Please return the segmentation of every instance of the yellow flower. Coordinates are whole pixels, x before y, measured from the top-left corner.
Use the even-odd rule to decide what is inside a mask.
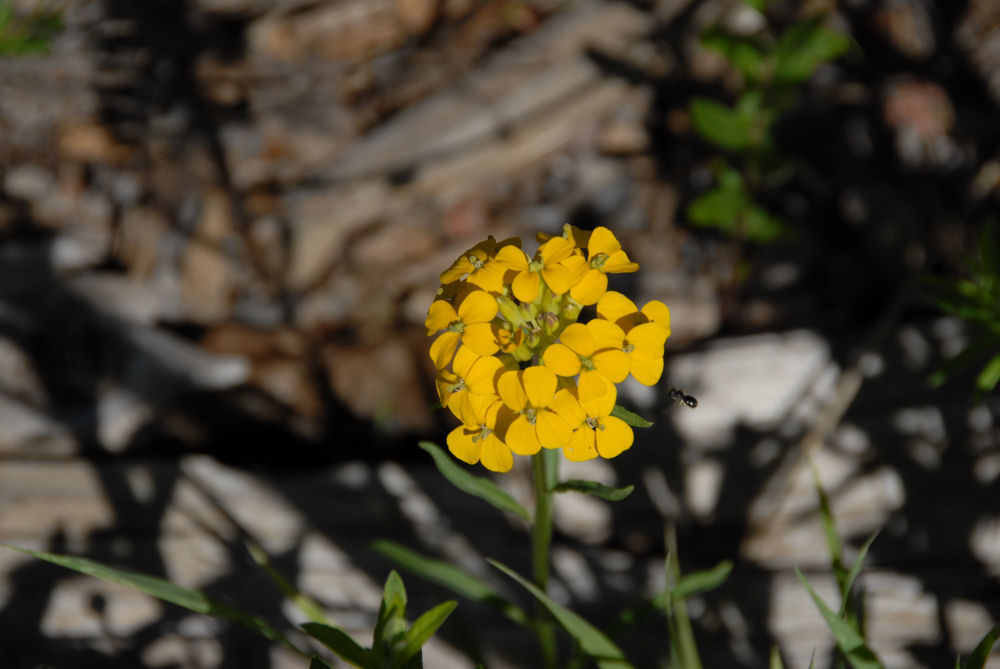
[[[588,395],[581,389],[569,388],[561,390],[557,393],[556,406],[574,429],[569,443],[562,449],[567,458],[574,461],[588,460],[598,456],[608,459],[616,456],[631,446],[635,437],[631,429],[623,420],[610,415],[615,405],[617,394],[614,385],[609,385],[609,391],[599,395]]]
[[[509,471],[513,463],[512,453],[501,437],[510,421],[510,415],[503,403],[496,395],[470,395],[462,425],[450,432],[447,439],[449,449],[455,457],[469,464],[480,462],[489,470],[499,472]]]
[[[515,273],[510,287],[515,297],[522,302],[529,303],[534,301],[540,293],[542,278],[554,293],[563,294],[582,277],[586,269],[586,263],[580,258],[573,256],[575,248],[572,242],[560,237],[555,237],[542,244],[538,250],[535,260],[529,261],[527,256],[520,248],[508,246],[499,250],[496,256],[496,261]]]
[[[644,385],[651,386],[657,382],[662,374],[664,345],[669,333],[669,312],[664,304],[655,300],[650,302],[643,308],[659,320],[652,320],[624,295],[612,291],[605,294],[598,303],[597,310],[599,318],[591,321],[587,326],[593,326],[598,347],[619,348],[628,356],[629,370],[634,378]],[[665,317],[667,326],[662,325]]]
[[[588,268],[581,279],[570,289],[570,297],[581,305],[595,304],[606,291],[608,282],[606,273],[629,273],[637,271],[639,267],[637,263],[631,261],[612,232],[607,227],[599,226],[592,231],[587,242],[588,258],[587,257]]]
[[[440,282],[445,286],[464,279],[468,282],[492,293],[501,293],[503,289],[503,281],[506,268],[494,259],[498,251],[508,247],[519,247],[521,242],[519,238],[511,238],[498,242],[490,235],[487,240],[481,242],[462,254],[451,266],[440,275]]]
[[[437,369],[443,369],[451,360],[460,342],[479,355],[488,356],[499,350],[499,343],[490,323],[496,315],[498,308],[496,300],[489,293],[477,290],[470,293],[459,303],[457,311],[448,301],[437,300],[432,303],[425,324],[429,335],[440,330],[446,330],[431,344],[430,355]]]
[[[596,324],[597,318],[585,324],[573,323],[566,327],[560,335],[560,342],[549,345],[543,354],[543,361],[546,367],[559,376],[571,377],[580,374],[579,386],[585,390],[585,394],[599,393],[605,384],[601,379],[616,383],[624,380],[630,371],[628,357],[619,347],[615,347],[603,324],[614,325],[603,321]]]
[[[572,431],[566,420],[550,407],[556,394],[558,382],[556,375],[544,367],[532,366],[522,371],[507,371],[501,375],[497,384],[497,391],[507,407],[518,414],[508,428],[506,435],[506,443],[513,452],[522,455],[533,455],[543,447],[551,449],[564,447],[569,441]]]
[[[496,393],[496,381],[498,374],[504,367],[499,358],[491,356],[480,356],[463,346],[458,348],[451,365],[452,370],[442,369],[437,372],[436,385],[442,407],[448,408],[460,419],[467,413],[468,394],[487,395]]]

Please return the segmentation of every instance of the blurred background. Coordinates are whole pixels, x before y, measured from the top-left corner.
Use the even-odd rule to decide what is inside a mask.
[[[157,574],[239,603],[288,628],[304,621],[246,555],[245,538],[263,545],[279,569],[327,608],[333,621],[367,642],[389,563],[369,548],[384,537],[467,569],[519,597],[482,558],[528,567],[527,536],[518,522],[452,489],[415,442],[442,439],[452,425],[436,401],[423,321],[443,268],[485,236],[520,236],[531,252],[536,232],[559,234],[564,224],[611,227],[641,271],[612,277],[611,288],[668,304],[673,319],[664,378],[656,388],[624,385],[621,402],[655,422],[617,459],[566,466],[568,476],[637,487],[623,503],[563,494],[557,502],[553,594],[599,623],[663,590],[664,525],[677,527],[682,567],[692,571],[731,558],[736,568],[722,588],[693,599],[690,610],[706,667],[763,667],[774,643],[789,667],[831,667],[833,640],[791,568],[799,566],[828,601],[837,604],[809,461],[815,462],[852,560],[864,538],[878,529],[860,584],[870,642],[888,667],[952,666],[1000,617],[1000,403],[987,362],[1000,351],[1000,245],[987,233],[1000,197],[1000,4],[990,0],[0,0],[0,542],[65,552]],[[301,659],[240,629],[0,550],[0,667],[299,667]],[[427,667],[531,667],[534,643],[492,610],[465,601],[424,654]],[[615,637],[638,666],[658,667],[667,655],[664,619],[651,615]],[[404,574],[415,613],[449,594]],[[530,503],[530,474],[521,463],[497,482]],[[675,404],[665,392],[676,385],[700,400],[696,410]]]

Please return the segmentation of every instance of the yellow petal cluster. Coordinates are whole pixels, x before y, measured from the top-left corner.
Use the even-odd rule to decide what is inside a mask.
[[[540,249],[530,259],[516,237],[498,242],[491,237],[465,252],[442,274],[438,298],[431,304],[425,324],[432,341],[429,352],[437,371],[436,387],[441,402],[461,423],[446,439],[451,453],[471,465],[479,462],[492,471],[505,472],[513,466],[513,455],[532,455],[543,449],[560,449],[571,461],[614,457],[632,446],[632,428],[611,414],[617,400],[616,384],[631,375],[642,384],[654,385],[662,374],[664,345],[670,333],[669,309],[661,302],[653,300],[640,309],[623,294],[607,290],[607,274],[638,271],[638,264],[630,260],[613,233],[603,225],[589,232],[566,224],[562,237],[538,236]],[[597,316],[584,323],[578,322],[582,307],[596,304]]]

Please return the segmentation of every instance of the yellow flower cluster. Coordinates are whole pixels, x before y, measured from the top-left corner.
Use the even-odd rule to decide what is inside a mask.
[[[640,309],[623,294],[607,290],[607,274],[635,272],[639,265],[631,261],[612,232],[603,226],[588,232],[567,224],[561,237],[538,236],[540,247],[532,259],[520,249],[520,239],[514,238],[498,242],[492,237],[468,250],[441,274],[441,287],[425,321],[429,337],[436,335],[429,352],[437,370],[436,386],[442,406],[447,408],[463,423],[446,438],[450,452],[470,465],[480,461],[491,471],[506,472],[513,466],[512,454],[533,455],[542,448],[561,449],[569,460],[614,457],[631,446],[634,437],[628,424],[611,414],[617,401],[616,385],[630,374],[642,384],[654,385],[662,374],[664,345],[670,333],[669,309],[655,299]],[[577,322],[581,308],[595,304],[597,316],[586,323]]]

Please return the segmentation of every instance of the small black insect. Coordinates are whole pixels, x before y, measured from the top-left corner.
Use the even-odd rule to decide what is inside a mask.
[[[667,392],[667,396],[672,400],[676,402],[681,402],[690,408],[696,408],[698,405],[698,400],[692,395],[687,394],[682,389],[676,388],[671,388]]]

